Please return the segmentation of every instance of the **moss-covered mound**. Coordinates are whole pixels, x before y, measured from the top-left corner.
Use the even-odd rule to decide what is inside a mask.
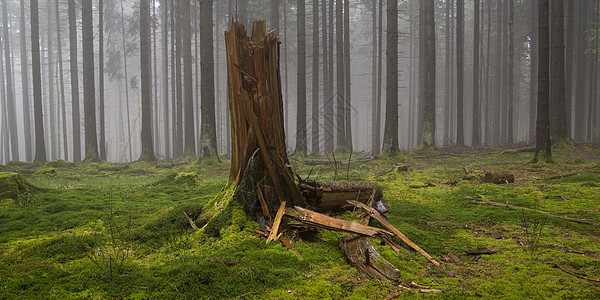
[[[32,185],[23,179],[18,173],[10,172],[0,172],[0,200],[4,202],[6,200],[15,200],[21,195],[28,194],[34,191],[36,188]]]
[[[75,163],[67,161],[60,159],[57,160],[49,161],[45,163],[44,167],[47,168],[72,168],[76,166]]]
[[[155,186],[171,186],[175,185],[185,187],[196,187],[202,185],[202,180],[200,176],[195,172],[179,172],[173,173],[168,175],[161,179],[150,185]]]

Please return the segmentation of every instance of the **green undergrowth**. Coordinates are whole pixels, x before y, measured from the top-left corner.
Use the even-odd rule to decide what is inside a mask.
[[[397,254],[376,239],[371,240],[381,255],[399,269],[403,279],[441,290],[441,294],[418,293],[363,277],[348,262],[338,246],[343,233],[328,231],[289,233],[294,250],[287,249],[278,242],[267,243],[254,231],[259,226],[244,215],[242,205],[235,199],[226,159],[216,162],[185,160],[117,164],[105,162],[77,163],[54,161],[45,165],[13,163],[0,167],[0,178],[18,176],[24,184],[17,189],[1,188],[0,216],[0,299],[42,298],[137,299],[381,299],[401,291],[401,297],[462,299],[475,298],[491,299],[600,298],[600,285],[565,272],[561,268],[586,277],[600,279],[600,182],[600,147],[592,145],[570,144],[558,146],[553,154],[556,163],[531,165],[532,152],[523,149],[468,148],[430,149],[343,166],[304,166],[304,156],[291,156],[294,169],[302,178],[372,181],[381,185],[389,211],[386,216],[392,224],[442,264],[437,267],[396,239],[401,251]],[[588,221],[593,225],[570,222],[532,211],[485,205],[472,199],[479,198]],[[481,182],[482,174],[503,170],[515,174],[515,183],[498,185]],[[465,251],[482,248],[497,252],[487,255],[468,255]],[[360,212],[346,212],[335,216],[358,221]],[[349,159],[350,153],[336,154],[336,159]],[[190,220],[201,230],[195,231],[190,224]],[[370,226],[381,226],[375,220]]]

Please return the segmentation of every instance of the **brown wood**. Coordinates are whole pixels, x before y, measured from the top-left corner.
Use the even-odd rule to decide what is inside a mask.
[[[349,221],[338,219],[321,214],[311,210],[296,206],[295,208],[286,208],[285,215],[286,215],[306,224],[321,228],[353,233],[371,237],[385,235],[392,235],[392,233],[383,229],[367,226],[353,221]]]
[[[499,184],[510,183],[514,183],[515,179],[513,175],[507,172],[486,172],[482,181],[485,182]]]
[[[432,263],[437,266],[441,265],[430,255],[413,242],[401,232],[392,225],[391,225],[387,219],[376,210],[372,207],[368,207],[362,203],[354,201],[348,201],[349,203],[358,207],[362,209],[368,213],[374,218],[382,224],[382,225],[393,233],[393,235],[399,237],[402,241],[425,257]]]
[[[279,209],[276,215],[271,232],[269,236],[266,241],[266,243],[268,243],[273,240],[276,240],[278,237],[278,232],[281,221],[283,216],[286,209],[285,207],[286,203],[284,200],[281,204]]]

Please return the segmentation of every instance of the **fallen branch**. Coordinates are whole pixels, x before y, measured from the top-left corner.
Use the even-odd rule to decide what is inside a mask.
[[[555,266],[561,270],[567,273],[582,279],[594,282],[600,282],[600,279],[589,278],[576,273],[572,271],[566,269],[560,265],[556,263],[554,263]]]
[[[349,201],[347,202],[362,209],[369,214],[378,221],[386,228],[392,232],[394,236],[399,237],[402,241],[415,250],[420,253],[436,266],[440,265],[433,257],[426,252],[413,242],[407,237],[392,225],[391,225],[387,219],[376,210],[372,207],[368,207],[362,203],[355,201]]]
[[[273,223],[273,226],[269,236],[266,241],[267,245],[270,241],[274,240],[276,240],[279,238],[278,233],[280,223],[285,211],[285,209],[286,201],[283,201],[280,206],[279,210],[277,212],[275,219]]]
[[[378,228],[363,225],[353,221],[342,220],[331,217],[297,206],[294,208],[287,208],[285,211],[285,215],[293,218],[305,224],[311,225],[316,227],[340,231],[358,234],[371,237],[385,235],[393,235],[391,232]]]
[[[194,230],[198,230],[198,228],[196,224],[194,222],[188,215],[185,211],[182,211],[185,216],[187,219],[189,223]]]
[[[545,212],[525,207],[518,206],[507,204],[495,202],[488,200],[480,198],[476,198],[464,195],[463,196],[464,198],[477,201],[479,202],[483,202],[490,205],[500,207],[508,207],[518,209],[526,210],[535,212],[564,220],[578,223],[591,225],[592,223],[588,221],[582,219],[578,219],[562,216],[555,215]]]

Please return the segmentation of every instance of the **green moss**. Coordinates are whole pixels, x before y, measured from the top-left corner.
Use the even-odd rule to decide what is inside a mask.
[[[72,168],[76,166],[75,163],[59,159],[60,160],[49,161],[44,164],[44,167],[49,168]]]
[[[197,187],[202,184],[202,180],[199,175],[195,172],[179,172],[173,173],[168,175],[156,182],[150,185],[153,186],[179,186],[187,188],[188,187]]]
[[[56,168],[49,167],[45,167],[43,168],[38,170],[33,174],[36,176],[48,177],[49,176],[56,176],[58,172]]]
[[[18,197],[27,195],[32,193],[36,188],[32,185],[23,179],[19,174],[11,172],[0,172],[0,200],[9,200],[7,199],[17,200]],[[8,205],[8,202],[4,203]]]

